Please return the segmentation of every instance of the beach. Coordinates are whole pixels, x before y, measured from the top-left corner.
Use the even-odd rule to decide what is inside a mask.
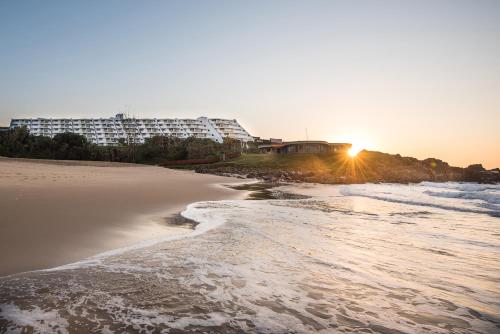
[[[347,185],[290,184],[272,190],[303,196],[294,199],[230,200],[214,200],[192,203],[182,209],[181,216],[198,224],[183,235],[176,234],[118,249],[49,270],[35,271],[0,277],[0,332],[69,333],[293,333],[477,333],[494,334],[500,327],[500,290],[498,285],[500,237],[500,186],[469,183],[440,183],[424,182],[419,184],[369,184]],[[187,175],[181,186],[191,183],[195,175],[166,171],[167,175]],[[144,172],[161,175],[164,171],[147,167]],[[124,167],[125,174],[141,173]],[[107,173],[109,166],[97,172]]]
[[[178,229],[192,229],[168,224],[168,220],[180,212],[190,203],[199,201],[242,198],[245,193],[219,185],[241,182],[237,179],[216,176],[195,174],[189,171],[180,171],[151,166],[118,163],[32,160],[0,158],[0,276],[21,272],[49,268],[77,261],[96,254],[173,233],[178,234]]]

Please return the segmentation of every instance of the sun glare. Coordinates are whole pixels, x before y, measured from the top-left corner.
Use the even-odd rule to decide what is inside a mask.
[[[353,145],[348,151],[348,155],[351,157],[356,157],[358,153],[362,150],[362,148],[356,145]]]

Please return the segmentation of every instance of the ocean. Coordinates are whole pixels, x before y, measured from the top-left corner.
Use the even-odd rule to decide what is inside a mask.
[[[281,199],[216,201],[192,203],[182,212],[182,216],[198,223],[194,229],[109,252],[75,263],[52,269],[18,274],[0,278],[0,333],[20,332],[29,328],[38,333],[178,333],[182,332],[207,333],[500,333],[500,186],[466,183],[424,183],[409,185],[389,184],[335,185],[295,184],[272,189]],[[280,194],[295,194],[300,196],[280,196]]]

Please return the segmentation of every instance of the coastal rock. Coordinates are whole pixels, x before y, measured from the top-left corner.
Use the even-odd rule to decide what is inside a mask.
[[[486,183],[500,183],[500,170],[499,168],[487,170],[480,164],[474,164],[467,167],[464,172],[465,181],[473,182]]]
[[[241,160],[236,164],[229,161],[222,163],[209,164],[193,167],[197,173],[208,173],[218,175],[229,175],[243,178],[264,180],[270,182],[302,182],[332,184],[371,183],[418,183],[424,181],[443,182],[454,181],[463,182],[500,183],[500,169],[487,170],[480,164],[472,165],[466,168],[454,167],[439,159],[433,158],[421,160],[411,157],[405,157],[380,152],[362,151],[355,160],[344,160],[340,157],[320,155],[302,156],[299,163],[287,164],[280,161],[280,167],[274,167],[274,164],[259,164],[252,160],[247,164]],[[286,157],[292,161],[294,157]]]

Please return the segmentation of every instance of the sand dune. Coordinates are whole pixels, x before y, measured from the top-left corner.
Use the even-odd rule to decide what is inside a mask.
[[[68,263],[105,251],[172,232],[173,227],[167,225],[165,217],[178,213],[190,202],[243,197],[244,193],[220,186],[220,183],[235,183],[241,180],[174,170],[157,167],[128,164],[93,162],[75,162],[0,158],[0,275],[51,267]]]

